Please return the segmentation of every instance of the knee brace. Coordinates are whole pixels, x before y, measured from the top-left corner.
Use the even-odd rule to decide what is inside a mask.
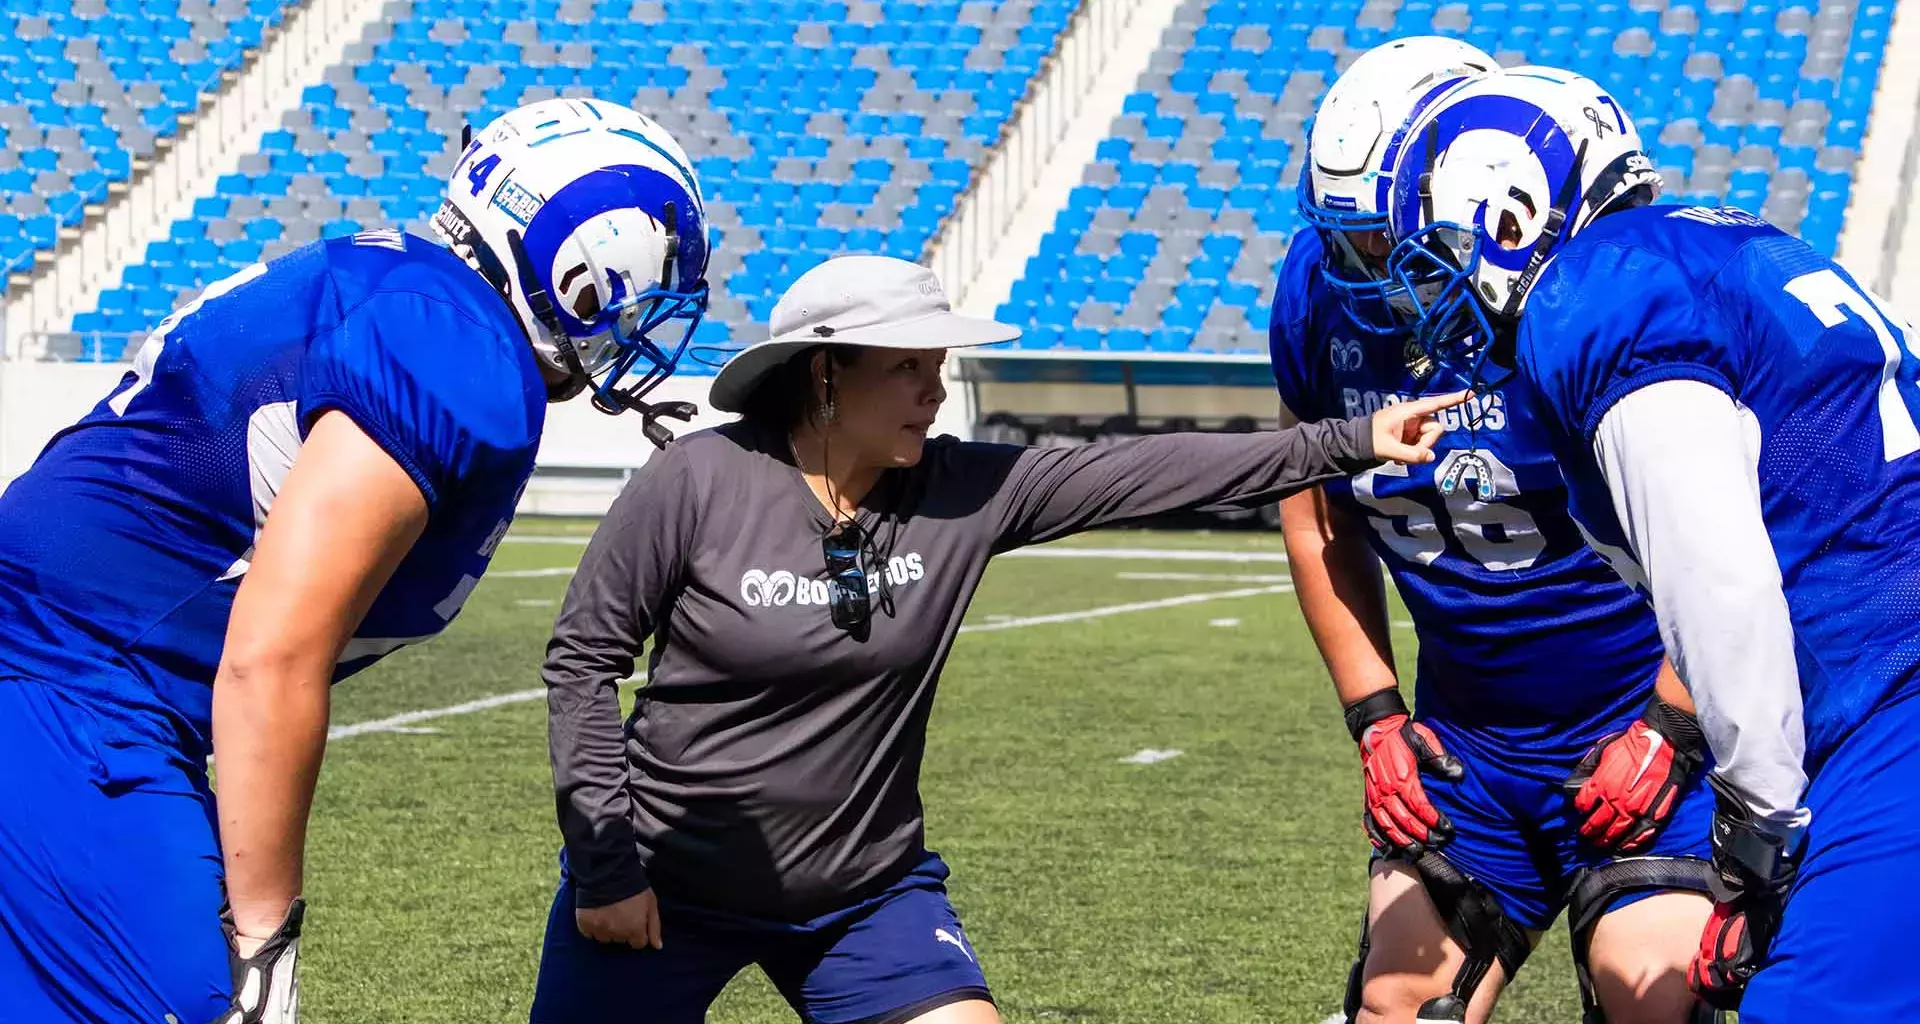
[[[1488,889],[1464,875],[1440,854],[1429,851],[1411,862],[1452,939],[1462,947],[1466,959],[1452,980],[1449,993],[1423,1003],[1416,1020],[1421,1024],[1464,1021],[1467,1006],[1493,963],[1498,961],[1510,979],[1531,952],[1526,933],[1509,919]],[[1371,946],[1367,923],[1363,918],[1358,955],[1348,977],[1344,1008],[1348,1024],[1356,1020],[1361,1004],[1364,971]]]
[[[1464,1021],[1473,996],[1496,961],[1510,980],[1530,955],[1531,945],[1526,933],[1505,913],[1490,890],[1461,872],[1441,854],[1430,851],[1419,856],[1414,865],[1450,936],[1461,946],[1466,958],[1452,981],[1449,993],[1423,1003],[1416,1017],[1417,1024],[1451,1024]]]
[[[1620,897],[1663,891],[1709,892],[1714,870],[1709,862],[1700,858],[1646,856],[1621,858],[1593,868],[1583,869],[1576,877],[1568,904],[1568,919],[1574,963],[1583,1001],[1583,1024],[1606,1024],[1589,965],[1589,948],[1593,929]],[[1728,1016],[1698,1002],[1689,1020],[1690,1024],[1726,1024]]]

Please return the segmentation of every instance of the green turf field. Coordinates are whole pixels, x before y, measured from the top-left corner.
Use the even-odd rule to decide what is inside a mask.
[[[973,604],[969,624],[996,627],[963,636],[948,667],[932,727],[924,780],[930,844],[953,866],[952,894],[1009,1022],[1321,1024],[1336,1008],[1359,922],[1367,845],[1359,826],[1357,761],[1280,563],[1051,557],[1000,559]],[[347,726],[504,695],[494,706],[335,737],[321,782],[308,859],[309,930],[304,959],[304,1018],[317,1023],[525,1021],[555,873],[556,844],[542,699],[531,699],[547,629],[568,581],[564,574],[508,576],[573,565],[578,544],[526,542],[530,536],[585,536],[581,523],[523,523],[445,637],[401,652],[336,690],[333,721]],[[1567,1022],[1579,1017],[1563,931],[1548,937],[1502,1005],[1501,1022]],[[1079,548],[1168,548],[1280,553],[1277,534],[1108,532],[1068,541]],[[710,1019],[727,1024],[794,1019],[757,972],[730,988]],[[1226,592],[1250,592],[1059,622],[1062,614]],[[1152,765],[1121,762],[1147,748],[1182,752]],[[1411,632],[1396,628],[1402,665],[1409,664]]]

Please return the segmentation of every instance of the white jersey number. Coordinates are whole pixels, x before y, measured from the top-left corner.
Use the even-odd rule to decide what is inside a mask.
[[[1409,496],[1376,496],[1376,481],[1381,477],[1408,477],[1409,467],[1391,463],[1355,476],[1352,480],[1353,496],[1371,511],[1369,520],[1388,548],[1409,561],[1428,566],[1446,552],[1447,542],[1438,525],[1438,506],[1443,506],[1464,556],[1490,571],[1509,571],[1531,567],[1544,551],[1545,543],[1531,514],[1505,501],[1520,494],[1513,470],[1491,451],[1455,449],[1434,466],[1435,489],[1431,505]]]
[[[1846,322],[1848,311],[1856,315],[1872,330],[1882,350],[1883,362],[1878,393],[1878,410],[1883,430],[1884,458],[1887,462],[1920,451],[1920,427],[1898,388],[1898,375],[1902,361],[1902,347],[1920,359],[1913,328],[1873,297],[1850,283],[1829,268],[1798,276],[1785,285],[1786,292],[1802,303],[1828,329]]]

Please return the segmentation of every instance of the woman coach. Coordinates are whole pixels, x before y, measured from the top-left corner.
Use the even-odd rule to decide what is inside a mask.
[[[713,382],[712,403],[742,420],[685,438],[653,457],[628,484],[588,546],[547,649],[551,747],[564,852],[563,880],[551,912],[532,1020],[697,1024],[730,977],[756,962],[809,1024],[996,1024],[986,982],[945,893],[946,864],[924,847],[918,778],[934,687],[990,555],[1121,520],[1210,505],[1254,505],[1388,459],[1425,462],[1439,429],[1430,416],[1465,395],[1407,401],[1371,417],[1251,435],[1168,434],[1071,449],[1036,449],[926,437],[942,402],[945,349],[1011,341],[1017,328],[953,314],[932,272],[903,260],[849,255],[805,273],[775,306],[771,338],[736,355]],[[623,730],[616,689],[651,640],[649,680]]]

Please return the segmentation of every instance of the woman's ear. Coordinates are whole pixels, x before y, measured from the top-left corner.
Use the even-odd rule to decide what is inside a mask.
[[[827,349],[823,346],[814,349],[808,358],[808,368],[805,378],[807,393],[811,397],[810,406],[817,407],[830,399],[828,392],[831,359]]]

